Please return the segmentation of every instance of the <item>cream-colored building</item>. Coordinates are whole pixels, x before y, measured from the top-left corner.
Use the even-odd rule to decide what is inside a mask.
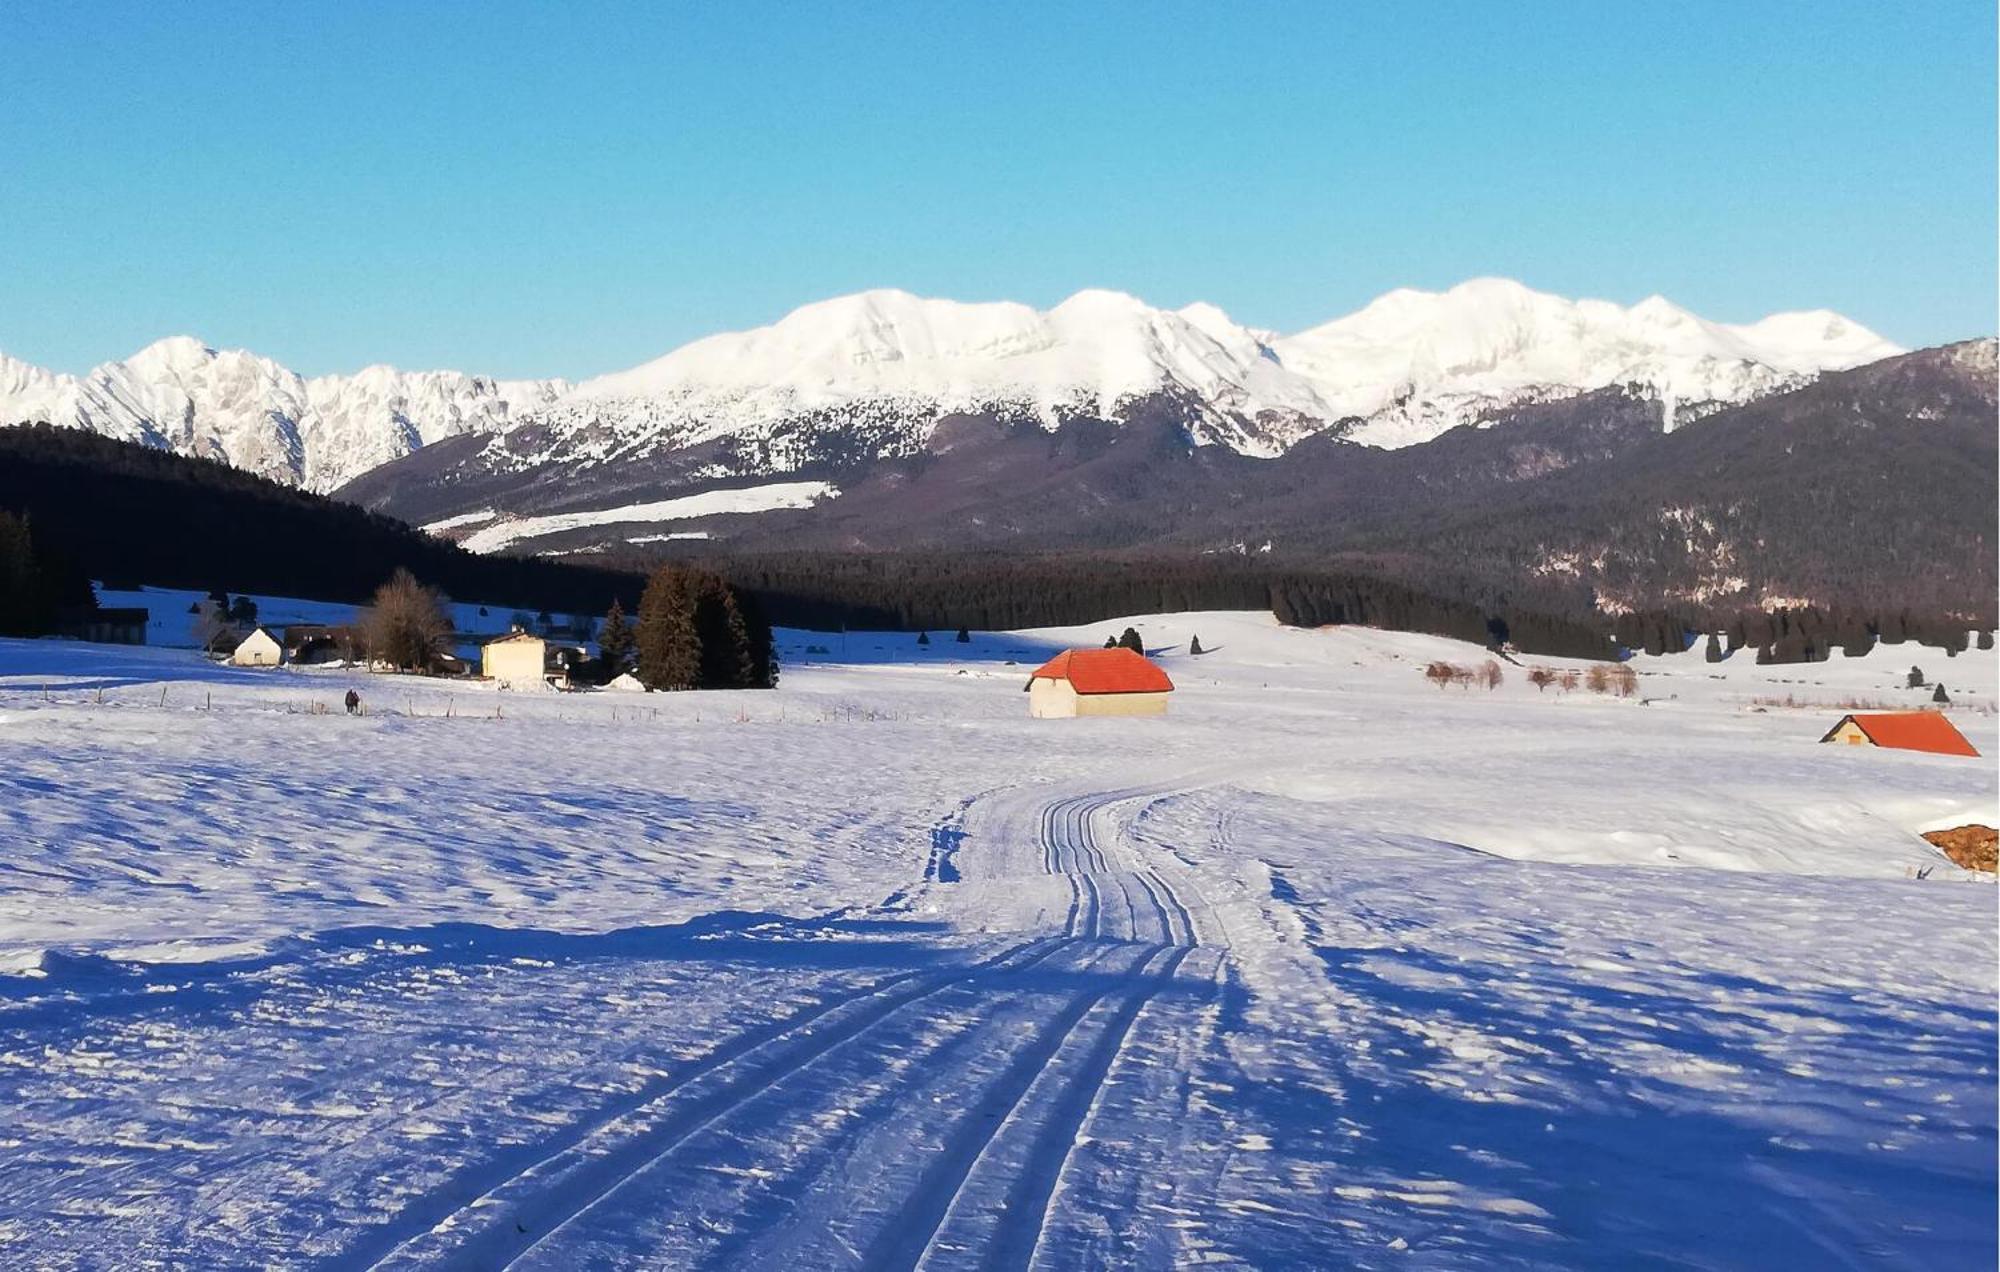
[[[547,653],[547,644],[541,637],[519,630],[486,643],[481,650],[481,672],[502,688],[540,688],[545,681]]]
[[[269,631],[259,626],[242,638],[230,655],[230,663],[237,666],[258,667],[274,667],[283,663],[284,653],[282,645]]]
[[[1142,655],[1125,648],[1067,650],[1035,670],[1026,688],[1032,718],[1065,718],[1081,716],[1149,716],[1165,714],[1173,685],[1166,673]]]

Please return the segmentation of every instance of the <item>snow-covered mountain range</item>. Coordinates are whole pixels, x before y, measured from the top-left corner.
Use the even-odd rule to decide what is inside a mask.
[[[1195,442],[1269,457],[1318,432],[1385,447],[1415,444],[1499,408],[1625,383],[1667,403],[1667,419],[1748,400],[1901,351],[1872,332],[1830,311],[1777,314],[1746,326],[1709,322],[1656,296],[1631,307],[1546,295],[1509,280],[1478,279],[1439,293],[1394,290],[1347,317],[1289,336],[1242,326],[1210,304],[1163,311],[1119,292],[1083,291],[1045,312],[1015,303],[957,303],[883,289],[810,304],[761,329],[706,337],[637,368],[571,385],[559,380],[499,381],[449,372],[403,373],[385,367],[310,380],[249,352],[217,352],[190,338],[170,339],[80,377],[52,373],[0,355],[0,423],[42,419],[227,461],[322,491],[448,435],[489,432],[488,468],[600,464],[726,441],[736,470],[786,471],[837,447],[887,455],[919,447],[941,418],[974,413],[1052,428],[1069,418],[1123,419],[1136,403],[1171,402]]]
[[[305,378],[268,358],[242,351],[217,351],[188,336],[160,340],[124,360],[103,364],[83,376],[54,373],[0,354],[0,423],[48,421],[196,456],[216,458],[266,477],[322,492],[445,436],[509,427],[523,411],[552,403],[571,387],[562,380],[502,381],[450,371],[408,372],[377,365],[353,374]]]

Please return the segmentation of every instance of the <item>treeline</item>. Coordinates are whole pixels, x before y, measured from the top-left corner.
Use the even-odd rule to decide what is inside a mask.
[[[1620,616],[1612,627],[1618,643],[1635,651],[1653,654],[1685,651],[1701,641],[1708,661],[1720,661],[1748,649],[1760,664],[1787,664],[1823,661],[1836,654],[1861,657],[1880,645],[1918,644],[1956,656],[1976,643],[1981,650],[1993,647],[1993,631],[1974,618],[1898,611],[1882,614],[1855,610],[1812,607],[1792,607],[1763,611],[1659,611]]]
[[[1603,658],[1613,653],[1605,623],[1506,607],[1489,608],[1431,595],[1405,584],[1341,571],[1308,569],[1233,556],[1158,558],[1075,554],[1017,555],[996,553],[863,555],[826,553],[712,558],[702,563],[761,601],[772,623],[816,629],[1004,629],[1075,625],[1126,615],[1214,610],[1266,610],[1292,625],[1362,624],[1458,637],[1486,644],[1508,643],[1542,654]]]
[[[526,609],[600,613],[615,596],[629,605],[637,601],[643,576],[541,559],[475,555],[392,519],[237,470],[219,461],[194,459],[73,429],[33,425],[0,428],[0,505],[29,519],[38,549],[76,576],[206,590],[219,584],[235,590],[360,604],[397,567],[454,597]]]

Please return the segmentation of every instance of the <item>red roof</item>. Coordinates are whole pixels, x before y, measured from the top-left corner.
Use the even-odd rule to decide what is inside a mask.
[[[1074,649],[1058,654],[1033,673],[1030,684],[1036,679],[1066,680],[1079,695],[1170,692],[1175,688],[1166,673],[1142,655],[1125,647],[1105,649]]]
[[[1942,713],[1934,711],[1852,714],[1843,718],[1842,724],[1851,719],[1876,746],[1975,757],[1980,754]]]

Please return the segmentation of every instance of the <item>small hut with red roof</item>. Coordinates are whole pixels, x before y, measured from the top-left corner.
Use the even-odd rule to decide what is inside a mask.
[[[1941,754],[1976,757],[1979,753],[1943,713],[1932,711],[1848,714],[1822,738],[1822,742],[1913,750]]]
[[[1026,686],[1032,718],[1158,715],[1166,713],[1168,695],[1175,689],[1165,672],[1144,656],[1125,647],[1098,649],[1070,649],[1055,656],[1035,671]]]

